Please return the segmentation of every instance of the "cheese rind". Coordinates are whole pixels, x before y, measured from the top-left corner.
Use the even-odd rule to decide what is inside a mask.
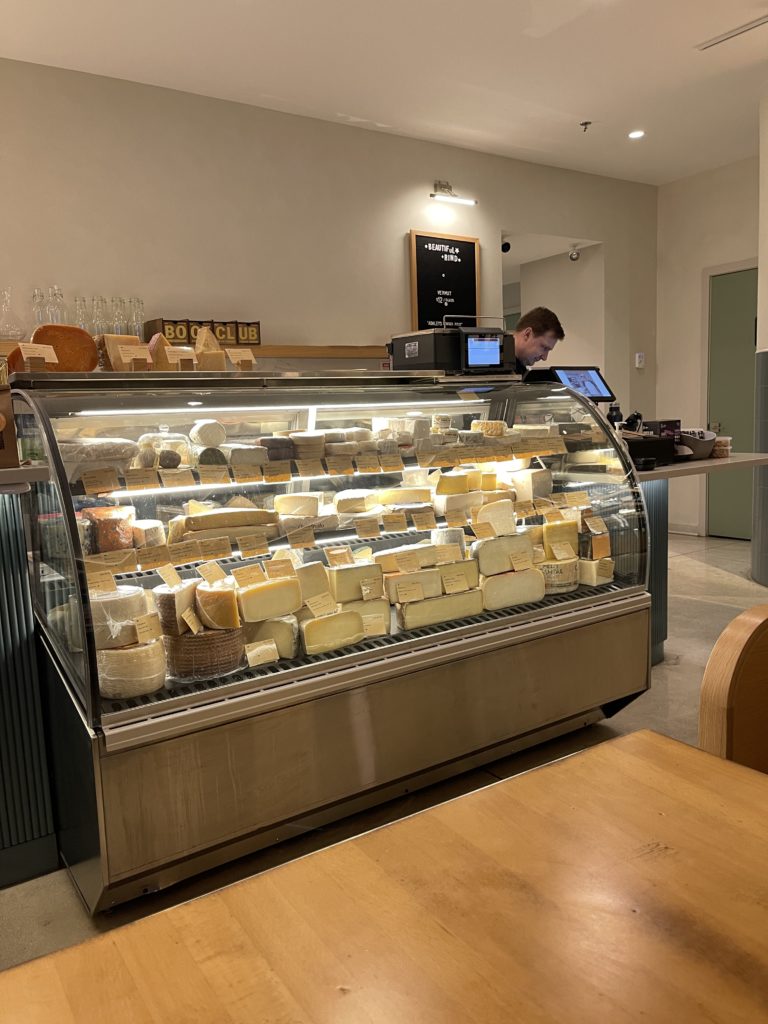
[[[468,515],[472,509],[480,508],[483,503],[483,496],[481,491],[470,491],[460,494],[436,494],[434,499],[435,514],[443,516],[451,512],[463,512]]]
[[[398,488],[386,488],[375,491],[376,502],[385,505],[398,505],[420,503],[429,503],[432,497],[432,493],[429,487],[402,487]]]
[[[183,617],[184,612],[190,609],[195,609],[195,596],[197,588],[201,581],[197,579],[184,580],[173,588],[165,584],[155,587],[152,592],[156,608],[159,615],[163,634],[170,636],[179,636],[189,630],[189,626]]]
[[[355,611],[340,611],[326,616],[305,620],[300,626],[304,650],[309,655],[325,653],[358,643],[365,637],[362,616]]]
[[[247,622],[262,621],[287,615],[298,611],[302,604],[301,589],[296,575],[248,585],[237,590],[237,607],[241,618]]]
[[[398,585],[405,583],[414,583],[422,586],[423,598],[431,598],[440,596],[443,591],[441,574],[438,568],[430,568],[408,573],[395,573],[385,576],[384,581],[386,594],[389,602],[393,604],[398,603],[399,599],[398,592]]]
[[[476,541],[470,548],[472,557],[477,559],[480,575],[489,576],[507,572],[511,569],[511,554],[517,554],[528,557],[533,562],[533,546],[527,534],[517,534],[513,535]]]
[[[398,623],[405,629],[413,629],[479,614],[483,611],[483,600],[481,591],[477,589],[462,593],[442,596],[398,606],[397,611]]]
[[[135,619],[147,612],[146,592],[142,587],[127,585],[119,585],[116,591],[90,591],[89,596],[95,645],[97,650],[117,648],[137,643]]]
[[[360,564],[332,566],[327,569],[331,594],[337,602],[342,603],[361,599],[364,597],[361,584],[364,579],[382,579],[382,567],[377,562]]]
[[[543,574],[536,567],[520,571],[509,572],[480,578],[480,589],[483,595],[484,608],[489,611],[498,610],[520,604],[536,602],[545,597],[545,580]]]
[[[298,654],[299,624],[295,616],[289,615],[268,619],[254,623],[247,623],[243,626],[245,645],[270,639],[274,641],[281,659],[294,659]]]
[[[151,693],[161,688],[165,684],[166,666],[164,647],[161,638],[146,644],[136,644],[118,649],[98,650],[96,654],[100,693],[107,698],[129,698]]]
[[[269,510],[259,509],[223,508],[207,512],[188,515],[182,532],[198,531],[225,528],[236,528],[277,524],[279,520],[278,513]]]
[[[240,626],[240,616],[238,610],[238,603],[235,580],[230,576],[213,584],[202,581],[198,586],[195,594],[197,614],[203,625],[215,630],[224,630],[235,629]]]
[[[547,560],[537,563],[537,568],[544,574],[546,594],[568,593],[577,589],[579,584],[579,575],[578,558],[574,558],[562,560]]]

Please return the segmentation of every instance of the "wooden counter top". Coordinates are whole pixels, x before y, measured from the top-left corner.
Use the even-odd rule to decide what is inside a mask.
[[[768,846],[768,778],[653,733],[641,731],[466,796],[0,975],[0,1018],[14,1024],[102,1024],[106,1021],[163,1024],[542,1024],[755,1022],[768,1020],[768,886],[765,869]]]

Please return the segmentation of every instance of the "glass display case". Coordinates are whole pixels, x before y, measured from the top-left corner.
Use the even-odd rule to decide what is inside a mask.
[[[21,458],[49,465],[49,480],[32,485],[27,518],[34,605],[49,656],[88,735],[102,800],[112,782],[125,795],[131,774],[117,765],[122,756],[136,769],[139,750],[156,759],[159,745],[251,722],[258,730],[277,713],[296,712],[295,733],[283,734],[286,757],[299,755],[313,704],[307,791],[289,806],[272,793],[273,808],[234,808],[238,821],[189,823],[183,842],[116,856],[91,906],[126,897],[156,865],[182,857],[196,863],[191,851],[259,832],[281,820],[416,777],[486,749],[490,759],[525,733],[530,742],[602,716],[647,687],[647,523],[630,461],[596,406],[560,385],[416,375],[342,372],[339,376],[101,374],[16,376],[14,397]],[[336,747],[353,777],[323,787],[316,771]],[[99,842],[136,846],[102,806]],[[273,760],[260,769],[297,781],[295,762],[285,767]],[[614,630],[616,658],[605,652],[600,630]],[[398,726],[384,744],[378,713]],[[417,741],[426,719],[435,735]],[[139,812],[132,826],[154,828]],[[558,698],[534,697],[538,685]],[[489,724],[502,709],[503,727]],[[198,790],[214,785],[198,776]]]

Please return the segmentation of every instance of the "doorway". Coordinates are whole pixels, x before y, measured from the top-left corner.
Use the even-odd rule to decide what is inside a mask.
[[[708,418],[711,429],[722,435],[731,435],[734,453],[752,451],[754,432],[754,398],[757,292],[757,269],[753,268],[710,276],[709,293],[709,365]],[[709,535],[738,539],[752,539],[752,469],[733,469],[724,474],[709,474],[707,478],[707,531]]]

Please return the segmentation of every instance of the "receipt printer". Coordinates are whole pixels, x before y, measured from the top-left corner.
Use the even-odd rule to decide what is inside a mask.
[[[441,370],[448,374],[470,375],[475,374],[494,374],[515,375],[514,336],[501,328],[486,328],[452,325],[393,336],[389,345],[393,370]]]

